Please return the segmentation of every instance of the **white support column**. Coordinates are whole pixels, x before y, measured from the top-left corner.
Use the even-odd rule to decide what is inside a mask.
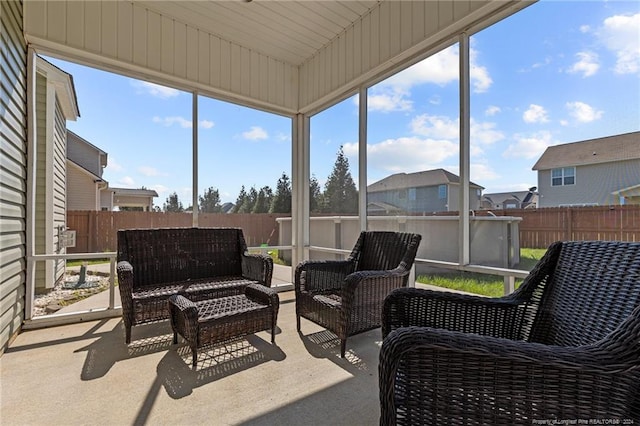
[[[469,50],[469,38],[466,33],[462,33],[459,37],[459,48],[460,114],[459,167],[460,171],[459,206],[459,263],[465,265],[470,263],[470,229],[469,225],[470,217],[469,212],[470,208],[469,199],[470,171],[470,77]]]
[[[199,223],[198,218],[199,209],[198,204],[198,94],[194,91],[192,95],[192,174],[192,226],[197,228]]]
[[[368,116],[367,103],[367,87],[361,87],[359,91],[359,171],[358,175],[359,177],[359,215],[360,231],[367,231],[367,144],[367,120]]]
[[[30,320],[33,316],[33,305],[35,294],[35,262],[32,257],[35,253],[35,223],[36,171],[37,151],[36,147],[37,135],[36,110],[36,55],[34,50],[30,46],[27,53],[27,113],[28,117],[27,138],[27,186],[26,209],[26,252],[27,266],[26,271],[25,320]]]
[[[308,116],[301,114],[297,114],[292,121],[292,235],[292,275],[296,264],[308,258],[309,234],[309,196],[310,162],[309,150],[310,140],[310,121]]]

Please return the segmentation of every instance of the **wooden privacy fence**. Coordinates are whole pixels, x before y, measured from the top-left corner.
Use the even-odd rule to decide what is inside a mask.
[[[192,227],[192,213],[133,212],[125,211],[120,212],[104,211],[67,211],[67,228],[76,231],[76,243],[75,247],[67,249],[67,253],[83,253],[113,251],[117,251],[117,230],[122,229],[141,229],[171,227]],[[284,214],[223,214],[199,213],[198,218],[199,227],[242,227],[246,242],[250,246],[258,246],[262,244],[279,245],[276,217],[290,217]]]
[[[555,208],[495,210],[491,213],[500,216],[513,216],[522,218],[519,227],[520,247],[531,248],[547,248],[552,242],[562,240],[587,240],[640,241],[640,205],[635,205],[622,206],[570,207]],[[67,227],[76,231],[76,247],[67,249],[68,253],[115,251],[117,247],[117,229],[176,227],[191,227],[192,217],[190,213],[128,212],[84,211],[68,211],[67,216]],[[222,214],[200,213],[198,217],[200,227],[242,227],[248,246],[258,246],[262,244],[277,245],[290,243],[278,241],[278,225],[276,221],[277,217],[290,217],[284,214]],[[488,215],[488,211],[476,211],[475,215]],[[454,212],[448,212],[444,214],[457,214]]]
[[[582,241],[591,240],[614,241],[640,241],[640,205],[619,206],[567,207],[532,209],[509,209],[492,211],[495,215],[522,217],[522,221],[519,225],[520,247],[533,248],[547,248],[552,242],[562,240],[578,240]]]

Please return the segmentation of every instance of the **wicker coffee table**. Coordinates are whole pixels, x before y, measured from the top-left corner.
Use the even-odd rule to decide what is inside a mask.
[[[271,330],[271,342],[275,344],[275,330],[279,305],[279,298],[277,293],[274,289],[258,284],[251,284],[246,287],[244,294],[194,302],[181,295],[174,295],[170,297],[168,302],[173,333],[173,344],[177,343],[178,333],[187,341],[192,351],[192,366],[197,366],[197,350],[205,345],[217,343],[230,339],[244,336],[267,330]]]

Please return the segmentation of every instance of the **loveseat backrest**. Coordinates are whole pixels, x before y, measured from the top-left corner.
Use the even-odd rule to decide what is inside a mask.
[[[134,286],[141,286],[193,279],[223,276],[242,276],[242,255],[247,249],[242,230],[238,228],[165,228],[163,229],[134,229],[118,231],[118,261],[126,260],[133,266]]]
[[[404,233],[389,231],[362,231],[351,254],[357,259],[356,269],[359,271],[374,270],[389,270],[400,266],[403,261],[405,262],[403,266],[408,270],[412,267],[421,238],[419,234]]]
[[[617,328],[640,304],[640,243],[594,241],[562,242],[553,275],[545,287],[538,311],[529,340],[550,345],[571,346],[586,345],[600,340]]]

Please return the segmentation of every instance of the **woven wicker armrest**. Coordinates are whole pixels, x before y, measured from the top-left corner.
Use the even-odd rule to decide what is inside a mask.
[[[188,340],[197,339],[198,321],[198,313],[196,304],[185,297],[181,295],[171,295],[167,302],[169,307],[171,324],[174,331],[179,331]],[[176,339],[174,334],[174,343],[177,343]]]
[[[319,261],[306,261],[297,265],[295,272],[295,283],[296,291],[305,291],[309,292],[331,290],[339,290],[342,286],[344,280],[349,274],[353,272],[355,266],[353,261],[339,261],[321,260]]]
[[[242,255],[242,273],[247,278],[258,281],[269,287],[271,286],[273,270],[273,259],[269,256],[261,254],[250,254],[246,253]]]
[[[380,353],[379,372],[381,410],[381,424],[396,424],[400,412],[403,424],[428,423],[438,418],[438,423],[446,423],[455,419],[476,419],[475,424],[527,424],[534,419],[553,418],[602,418],[633,419],[640,411],[637,398],[638,362],[603,349],[600,345],[569,347],[552,346],[423,327],[407,327],[393,331],[384,339]]]
[[[116,268],[118,280],[118,286],[120,294],[122,301],[122,303],[129,307],[131,306],[134,283],[133,266],[127,261],[119,261]]]
[[[403,288],[394,290],[386,297],[382,312],[382,333],[383,337],[387,336],[390,332],[400,327],[417,326],[431,327],[463,332],[507,338],[518,339],[523,332],[523,322],[526,309],[525,305],[513,299],[503,298],[492,298],[454,293],[445,291],[434,291],[416,288]]]
[[[278,294],[276,290],[259,284],[249,284],[245,289],[245,294],[247,298],[256,302],[266,305],[273,306],[277,308],[279,304],[279,298]]]
[[[133,284],[133,266],[127,261],[118,261],[116,268],[118,279],[119,286],[123,286],[131,291]]]
[[[381,270],[359,271],[348,275],[342,287],[342,296],[343,304],[349,305],[352,301],[360,301],[364,303],[369,303],[366,301],[375,301],[380,306],[378,310],[380,312],[386,295],[395,289],[406,286],[406,277],[409,272],[400,268],[396,268],[391,270]]]

